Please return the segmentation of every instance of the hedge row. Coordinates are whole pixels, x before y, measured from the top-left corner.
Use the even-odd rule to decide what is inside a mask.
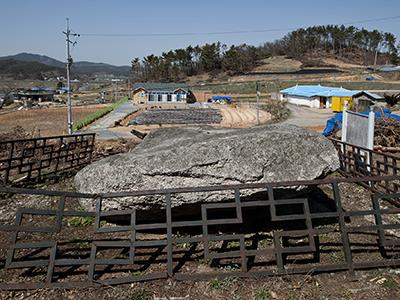
[[[118,101],[106,107],[92,113],[88,115],[84,118],[79,120],[74,124],[73,128],[74,132],[90,124],[104,116],[127,101],[128,101],[128,97],[123,97]]]

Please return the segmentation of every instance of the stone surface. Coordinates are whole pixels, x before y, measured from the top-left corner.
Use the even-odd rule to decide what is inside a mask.
[[[78,192],[99,193],[154,189],[177,188],[185,187],[229,184],[256,183],[279,181],[310,180],[323,176],[339,167],[338,156],[331,142],[322,136],[293,125],[270,125],[261,127],[246,129],[184,128],[168,128],[155,131],[149,134],[142,143],[130,152],[111,156],[93,163],[80,171],[74,179]],[[121,198],[104,202],[103,209],[142,208],[146,209],[164,206],[164,198],[157,196],[134,198]],[[232,197],[232,193],[217,192],[204,194],[181,194],[173,199],[173,207],[188,203],[220,201]],[[253,191],[243,191],[243,195],[250,195]],[[81,204],[87,207],[93,204],[85,202]]]

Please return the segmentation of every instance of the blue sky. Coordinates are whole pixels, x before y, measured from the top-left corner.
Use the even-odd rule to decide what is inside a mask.
[[[305,27],[314,25],[333,24],[400,15],[400,1],[396,0],[345,0],[325,1],[299,0],[273,1],[249,0],[245,1],[227,0],[198,0],[194,1],[184,0],[107,0],[72,0],[65,2],[50,0],[0,0],[0,56],[15,54],[21,52],[27,52],[47,55],[65,61],[65,46],[62,32],[65,27],[65,18],[69,17],[71,21],[71,28],[78,33],[169,33],[234,31],[300,27]],[[276,32],[270,32],[227,35],[164,37],[101,37],[81,36],[73,50],[74,60],[84,60],[122,65],[129,65],[132,58],[145,56],[152,53],[156,54],[176,48],[216,41],[220,41],[228,45],[243,43],[259,45],[266,41],[272,41],[283,36],[287,30]],[[393,32],[400,40],[400,19],[359,24],[355,26]]]

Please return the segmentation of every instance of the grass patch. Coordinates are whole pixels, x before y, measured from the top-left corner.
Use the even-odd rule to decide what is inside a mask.
[[[142,271],[132,271],[128,273],[132,276],[140,276],[144,274],[144,272]]]
[[[79,120],[74,124],[73,128],[74,132],[90,124],[99,119],[107,114],[127,101],[128,101],[128,97],[123,97],[118,101],[106,107],[94,112],[90,114],[84,118]]]
[[[384,287],[388,289],[397,289],[399,287],[397,281],[396,282],[393,278],[389,276],[389,278],[388,276],[382,285]]]
[[[348,290],[345,290],[343,294],[343,298],[349,300],[353,298],[353,294],[351,290],[347,289]]]
[[[231,276],[223,279],[215,278],[210,281],[209,282],[210,287],[213,289],[219,290],[220,289],[225,289],[234,285],[237,284],[238,280],[238,278],[236,277],[231,277]]]
[[[272,299],[272,297],[270,293],[267,289],[263,288],[261,288],[257,293],[255,297],[255,300],[268,300]]]
[[[95,219],[94,217],[86,216],[76,216],[72,217],[68,217],[67,219],[67,222],[68,226],[72,226],[79,227],[88,226],[94,224]],[[86,211],[82,208],[78,208],[78,211]]]
[[[216,278],[214,279],[212,279],[209,283],[210,287],[214,289],[220,289],[224,286],[224,282],[223,281]]]
[[[152,298],[151,295],[150,291],[149,291],[145,289],[140,289],[142,290],[138,290],[134,291],[128,299],[133,300],[150,300]]]
[[[70,217],[67,222],[69,226],[81,227],[86,226],[92,225],[94,222],[94,217]]]

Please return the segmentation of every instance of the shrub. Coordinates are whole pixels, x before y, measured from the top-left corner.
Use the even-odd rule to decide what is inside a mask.
[[[400,93],[392,95],[390,95],[384,94],[385,102],[386,102],[388,106],[392,107],[398,103],[400,99]]]
[[[223,281],[220,280],[216,278],[214,279],[212,279],[209,283],[211,288],[215,289],[219,289],[223,287]]]
[[[88,226],[93,224],[95,220],[94,217],[86,216],[73,216],[75,217],[71,217],[67,218],[67,224],[70,226],[80,227],[84,226]],[[76,210],[84,212],[85,210],[85,209],[81,207]]]
[[[255,299],[258,300],[268,300],[272,299],[272,297],[270,293],[267,289],[263,288],[261,288],[257,293]]]
[[[123,97],[123,98],[116,102],[110,105],[95,112],[90,114],[84,118],[80,120],[77,121],[74,125],[73,130],[76,131],[90,124],[99,119],[107,114],[127,101],[128,101],[128,97]]]
[[[186,101],[186,103],[191,104],[196,103],[196,99],[193,97],[188,97]]]
[[[273,121],[276,122],[283,121],[287,119],[290,115],[290,111],[283,102],[276,100],[268,100],[266,103],[261,105],[261,109],[262,109],[270,113]]]
[[[129,299],[132,300],[150,300],[151,298],[151,294],[148,290],[144,289],[140,289],[142,290],[137,290],[133,292]]]

